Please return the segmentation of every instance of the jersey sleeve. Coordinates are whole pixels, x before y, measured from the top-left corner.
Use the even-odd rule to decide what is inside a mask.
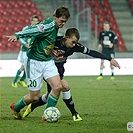
[[[105,59],[109,61],[111,61],[112,58],[105,55],[101,53],[94,50],[90,50],[89,54],[87,55],[89,55],[96,58]]]
[[[27,37],[32,36],[35,35],[33,36],[40,34],[38,33],[42,33],[40,32],[41,28],[40,30],[38,25],[34,25],[34,26],[29,27],[24,30],[18,32],[14,34],[17,38],[17,39],[21,37]]]
[[[73,46],[73,52],[79,52],[85,54],[89,53],[90,49],[89,51],[89,48],[86,47],[79,43],[78,42],[75,46],[74,48]]]
[[[78,43],[75,48],[74,52],[80,52],[87,55],[91,56],[95,58],[105,59],[109,61],[111,61],[112,58],[108,57],[109,56],[104,55],[101,53],[94,50],[90,50],[90,49],[86,47],[81,44]]]
[[[18,40],[21,45],[25,46],[28,42],[27,43],[27,38],[19,38]],[[26,30],[29,26],[27,26],[23,28],[22,31]]]
[[[47,22],[44,21],[36,25],[30,26],[21,31],[18,32],[14,34],[17,38],[17,39],[21,37],[40,37],[38,36],[46,33],[47,33],[51,31],[55,25],[54,20],[50,21],[45,21]]]
[[[27,43],[24,38],[19,38],[18,40],[21,45],[26,45]]]
[[[114,32],[112,30],[113,38],[113,44],[117,44],[118,42],[118,38]]]

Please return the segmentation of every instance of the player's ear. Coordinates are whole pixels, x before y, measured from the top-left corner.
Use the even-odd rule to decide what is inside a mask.
[[[65,36],[66,39],[69,39],[69,36]]]
[[[56,21],[57,17],[54,16],[53,19],[54,17],[54,21]]]

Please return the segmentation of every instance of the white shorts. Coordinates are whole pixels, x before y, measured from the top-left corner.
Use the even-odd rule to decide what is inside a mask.
[[[54,60],[46,61],[39,61],[30,59],[27,57],[25,61],[25,66],[27,81],[27,85],[29,90],[35,91],[40,90],[41,86],[42,88],[43,78],[46,80],[49,78],[53,77],[54,76],[59,75],[58,72],[57,67],[55,65]]]
[[[26,52],[20,51],[18,55],[17,59],[23,66],[24,64],[24,62],[26,58],[27,57]]]

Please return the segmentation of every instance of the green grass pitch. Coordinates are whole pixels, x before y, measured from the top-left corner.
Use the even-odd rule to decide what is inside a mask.
[[[69,84],[73,98],[74,103],[75,101],[75,106],[77,110],[83,119],[83,121],[78,122],[74,122],[70,113],[62,100],[60,95],[58,103],[56,107],[61,111],[61,117],[57,123],[53,123],[41,122],[41,119],[45,106],[39,107],[34,110],[28,117],[22,120],[14,120],[12,116],[12,112],[9,107],[11,102],[16,102],[23,96],[28,93],[28,89],[20,86],[16,89],[11,87],[11,83],[14,78],[0,78],[0,112],[1,110],[0,119],[1,117],[0,124],[0,133],[128,133],[127,128],[127,122],[133,122],[133,82],[133,76],[116,76],[114,80],[110,80],[110,76],[105,76],[101,81],[97,81],[95,76],[79,76],[73,77],[65,77]],[[46,92],[46,84],[44,83],[40,93],[42,94]],[[20,111],[23,113],[26,107]]]

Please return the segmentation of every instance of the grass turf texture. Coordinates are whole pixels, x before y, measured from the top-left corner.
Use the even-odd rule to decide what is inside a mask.
[[[101,81],[97,81],[95,76],[92,77],[88,76],[82,77],[64,77],[69,83],[75,104],[77,110],[83,119],[83,121],[78,122],[74,122],[70,113],[64,103],[60,98],[56,107],[61,111],[61,117],[57,123],[53,123],[41,122],[41,117],[43,113],[45,106],[39,107],[34,110],[28,117],[22,120],[13,120],[12,113],[9,107],[10,103],[18,101],[23,95],[28,94],[28,89],[20,86],[16,89],[11,87],[11,83],[14,78],[0,78],[0,105],[1,103],[0,109],[1,113],[0,118],[1,116],[0,125],[0,133],[22,133],[26,132],[35,133],[89,133],[128,133],[127,128],[127,122],[133,121],[133,98],[132,100],[133,94],[132,92],[133,88],[133,78],[130,76],[116,76],[116,80],[110,80],[110,76],[105,76]],[[46,93],[46,85],[45,82],[41,90],[41,94]],[[26,107],[21,110],[22,114]]]

